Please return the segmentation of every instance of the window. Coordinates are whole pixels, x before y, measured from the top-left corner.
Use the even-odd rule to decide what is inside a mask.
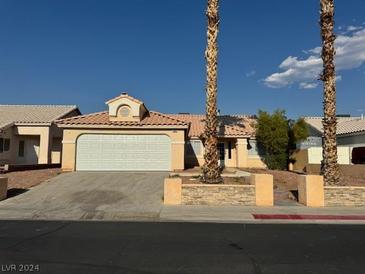
[[[187,143],[187,154],[190,155],[201,155],[202,151],[202,142],[199,140],[191,140],[191,141]]]
[[[0,153],[6,152],[10,150],[10,139],[4,138],[0,138]]]
[[[123,117],[129,117],[130,115],[130,110],[129,106],[122,106],[119,111],[120,115]]]
[[[248,155],[251,156],[258,156],[263,155],[263,151],[262,150],[258,145],[256,140],[249,140],[248,144],[247,148],[248,146]]]
[[[230,142],[228,142],[228,159],[231,159],[232,157],[232,150],[231,152],[232,148],[232,143]]]
[[[4,151],[6,152],[10,150],[10,139],[4,139]]]
[[[18,156],[20,157],[24,157],[25,153],[25,141],[23,140],[21,141],[19,141],[19,147]]]
[[[217,149],[218,149],[219,156],[219,160],[224,161],[225,159],[225,147],[224,143],[218,143]]]

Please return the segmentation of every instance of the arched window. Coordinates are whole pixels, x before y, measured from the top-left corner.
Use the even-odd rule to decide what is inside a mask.
[[[125,105],[126,106],[121,106],[119,110],[119,115],[122,117],[129,117],[131,112],[131,111],[130,107]]]

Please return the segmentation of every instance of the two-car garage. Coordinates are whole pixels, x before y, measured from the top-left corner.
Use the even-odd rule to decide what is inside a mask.
[[[169,136],[165,135],[146,135],[112,134],[83,134],[77,139],[76,146],[76,170],[81,171],[167,171],[171,170],[171,141]]]

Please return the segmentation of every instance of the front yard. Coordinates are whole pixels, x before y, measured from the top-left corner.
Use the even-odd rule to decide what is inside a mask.
[[[28,189],[37,185],[60,174],[62,169],[56,168],[52,169],[32,170],[25,171],[22,171],[10,172],[3,175],[8,178],[8,190],[13,189]]]

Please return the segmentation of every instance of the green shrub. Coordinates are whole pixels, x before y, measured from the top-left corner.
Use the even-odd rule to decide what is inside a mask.
[[[300,141],[306,139],[308,136],[308,130],[305,122],[302,118],[296,121],[290,120],[286,117],[284,110],[277,110],[272,113],[274,114],[259,110],[256,128],[256,138],[260,149],[265,153],[263,158],[265,163],[269,169],[287,170],[290,156],[295,149],[295,144]]]

